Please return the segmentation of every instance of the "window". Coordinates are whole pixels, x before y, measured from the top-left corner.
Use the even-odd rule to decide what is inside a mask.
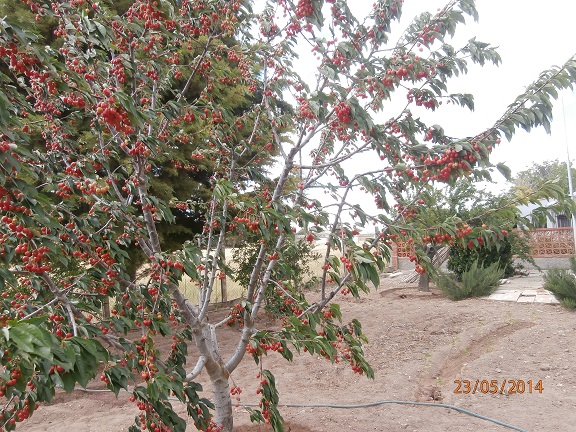
[[[567,218],[567,216],[563,215],[558,215],[557,218],[557,227],[561,228],[562,227],[570,227],[571,225],[571,219]]]

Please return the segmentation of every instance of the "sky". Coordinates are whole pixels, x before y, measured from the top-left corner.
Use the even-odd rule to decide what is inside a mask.
[[[466,25],[460,26],[454,39],[448,42],[458,47],[474,36],[479,41],[490,43],[497,47],[502,59],[500,66],[471,66],[468,75],[449,81],[449,91],[472,93],[475,98],[475,110],[471,112],[465,108],[445,105],[431,115],[435,122],[442,125],[448,135],[459,137],[474,135],[493,125],[505,111],[507,106],[530,84],[537,79],[540,73],[554,65],[560,65],[576,53],[576,39],[574,35],[574,17],[576,13],[576,3],[568,0],[549,0],[545,2],[530,0],[477,0],[476,4],[479,14],[479,22],[468,17]],[[537,163],[557,159],[565,161],[568,148],[571,160],[576,160],[576,93],[565,90],[555,104],[554,119],[550,136],[541,127],[528,133],[519,130],[509,143],[505,138],[490,158],[494,164],[503,162],[511,169],[513,175]],[[425,10],[434,12],[446,4],[446,0],[405,0],[402,21],[395,26],[399,31],[415,16]],[[496,184],[486,186],[492,192],[498,192],[508,187],[503,177],[496,173],[494,177]],[[360,6],[359,11],[370,6],[372,1],[352,3]],[[421,113],[423,119],[428,113]]]
[[[455,116],[443,122],[449,131],[454,130],[454,135],[469,135],[471,131],[479,131],[493,124],[518,95],[546,69],[553,65],[560,65],[576,53],[576,40],[574,36],[574,17],[576,13],[576,3],[566,0],[549,0],[543,3],[532,0],[477,0],[477,6],[480,17],[478,24],[472,21],[463,27],[460,34],[464,40],[474,36],[479,40],[491,43],[497,47],[503,61],[499,67],[491,66],[474,68],[469,75],[456,83],[464,91],[475,94],[475,111],[471,113],[462,110],[449,114]],[[505,162],[512,170],[513,174],[529,167],[534,163],[555,159],[566,160],[567,144],[573,161],[576,156],[576,94],[572,91],[565,91],[556,103],[551,136],[541,128],[528,133],[520,130],[509,143],[503,139],[503,144],[494,151],[492,158],[494,163]],[[419,0],[414,1],[406,0],[405,17],[412,16],[417,12],[410,13],[409,9],[435,4],[444,2]]]
[[[497,46],[502,59],[500,66],[486,65],[484,67],[469,65],[469,73],[465,76],[450,80],[448,88],[450,93],[472,93],[475,98],[475,110],[471,112],[465,108],[445,104],[433,114],[425,110],[416,112],[415,107],[410,107],[416,115],[422,116],[425,121],[443,126],[447,135],[457,137],[473,136],[493,125],[515,99],[530,84],[537,79],[540,73],[554,65],[561,65],[576,53],[576,39],[574,35],[574,17],[576,13],[576,3],[569,0],[549,0],[545,2],[530,0],[475,0],[479,15],[479,21],[475,23],[471,17],[467,17],[467,23],[458,27],[456,37],[446,42],[460,48],[471,38]],[[565,161],[568,148],[572,161],[576,160],[576,92],[564,91],[555,105],[552,129],[550,136],[541,127],[528,133],[518,130],[510,143],[504,137],[500,146],[496,148],[491,157],[493,164],[504,162],[512,171],[512,176],[534,164],[557,159]],[[448,0],[404,0],[402,22],[394,24],[391,41],[395,41],[402,31],[417,14],[426,10],[433,13],[446,4]],[[347,2],[358,17],[366,16],[373,4],[373,0],[357,0]],[[312,81],[315,71],[309,65],[314,64],[308,46],[301,51],[300,65],[304,65],[303,75],[309,74]],[[510,186],[496,170],[494,176],[495,184],[484,184],[485,188],[494,193],[504,192]]]

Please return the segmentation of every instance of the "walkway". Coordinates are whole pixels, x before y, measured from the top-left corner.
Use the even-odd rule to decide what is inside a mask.
[[[558,304],[558,301],[553,294],[543,288],[543,272],[531,271],[528,276],[515,276],[506,280],[496,291],[489,296],[483,298],[493,300],[510,301],[524,303],[539,303]]]

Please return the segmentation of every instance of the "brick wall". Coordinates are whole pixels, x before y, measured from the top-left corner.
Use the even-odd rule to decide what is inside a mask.
[[[571,227],[563,228],[540,228],[527,232],[530,239],[531,254],[537,264],[541,269],[558,268],[569,268],[569,257],[575,256],[575,248],[573,232]],[[404,243],[398,244],[394,243],[392,247],[392,254],[390,266],[395,269],[404,270],[414,270],[414,263],[410,262],[408,257],[409,253],[409,245]],[[535,268],[532,264],[522,261],[518,261],[527,269],[533,269]],[[524,235],[522,231],[517,231],[520,235]]]

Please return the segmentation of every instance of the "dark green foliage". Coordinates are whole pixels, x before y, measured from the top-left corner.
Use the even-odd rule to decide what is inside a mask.
[[[295,300],[304,300],[304,291],[313,287],[318,283],[318,277],[313,274],[310,264],[320,259],[320,254],[314,251],[314,245],[303,240],[290,240],[286,241],[282,251],[282,257],[273,270],[271,280],[275,282],[269,284],[267,290],[265,310],[273,316],[282,316],[288,313],[296,313],[301,312]],[[258,254],[260,244],[256,242],[246,242],[244,246],[235,250],[233,256],[234,267],[238,268],[235,278],[242,286],[247,287],[250,282],[250,276]]]
[[[523,233],[519,231],[509,233],[507,238],[511,245],[511,249],[513,257],[515,257],[519,260],[527,262],[531,264],[535,269],[540,269],[531,254],[531,250],[530,239],[526,231]],[[517,262],[513,264],[513,266],[516,272],[520,271],[523,267],[523,265]],[[509,275],[504,275],[507,277]]]
[[[440,274],[435,282],[438,288],[442,290],[451,300],[459,300],[470,297],[477,297],[486,296],[492,293],[498,287],[500,279],[504,276],[504,270],[498,266],[498,262],[486,267],[479,266],[477,261],[474,261],[468,270],[464,271],[461,276],[461,281],[457,280],[454,275],[444,274]]]
[[[183,243],[201,233],[205,220],[206,204],[211,194],[211,178],[219,170],[210,155],[214,153],[205,126],[194,123],[183,125],[180,131],[181,135],[188,134],[195,139],[181,141],[179,136],[164,157],[157,155],[150,179],[150,189],[153,195],[168,204],[167,217],[158,221],[158,231],[163,250],[171,252],[182,247]],[[217,80],[214,92],[219,97],[210,101],[221,110],[224,117],[239,116],[246,126],[237,129],[234,138],[239,142],[248,138],[252,132],[253,120],[250,113],[261,99],[261,95],[250,96],[245,85],[233,86],[219,85]],[[54,17],[44,17],[39,21],[34,20],[35,15],[23,1],[0,0],[0,18],[6,16],[9,20],[38,35],[38,43],[51,46],[54,51],[61,47],[62,41],[53,34],[59,23]],[[239,159],[239,165],[245,165],[249,160],[254,166],[242,168],[235,184],[241,189],[244,182],[266,174],[266,169],[271,160],[262,153],[263,146],[271,140],[270,130],[262,129],[252,149]],[[78,118],[69,132],[74,139],[88,149],[97,144],[96,135],[90,130],[91,122],[85,118]],[[136,280],[137,271],[148,259],[139,246],[130,242],[121,245],[131,258],[126,262],[127,273],[132,281]],[[104,0],[104,7],[110,19],[116,19],[126,13],[136,0]],[[220,73],[231,79],[240,77],[241,72],[235,63],[224,59],[214,60]],[[205,78],[199,77],[193,80],[184,98],[191,103],[201,97],[205,84]],[[203,51],[199,42],[190,52],[182,51],[181,56],[190,62]],[[31,147],[45,149],[45,139],[38,133],[31,136]],[[127,160],[122,156],[112,161],[112,170],[118,170]],[[224,46],[234,46],[237,42],[231,36],[217,41]],[[183,76],[173,82],[174,88],[183,88],[189,76]],[[166,101],[175,99],[172,91],[163,90],[159,99]],[[88,211],[89,207],[79,202],[74,214],[81,215]],[[192,169],[187,169],[191,151],[198,157]],[[288,104],[280,102],[279,111],[287,112],[291,109]],[[97,173],[100,178],[108,177],[106,171],[102,169]],[[61,115],[65,118],[71,115],[70,111],[65,109]],[[13,86],[14,82],[9,81],[2,84]],[[0,73],[4,71],[4,65],[0,64]],[[170,1],[173,6],[177,6],[179,2]],[[60,174],[60,169],[54,169],[55,173]],[[45,183],[39,180],[38,184]]]
[[[439,289],[447,296],[452,300],[461,300],[470,296],[470,291],[462,285],[462,283],[458,282],[452,274],[440,273],[442,274],[437,275],[434,282]]]
[[[567,308],[576,310],[576,259],[573,257],[570,258],[571,270],[563,269],[549,269],[544,276],[544,288],[552,292],[562,305]]]
[[[305,241],[291,239],[286,241],[282,248],[278,253],[281,257],[279,261],[273,270],[271,280],[277,282],[269,284],[266,302],[266,311],[276,317],[284,314],[294,307],[292,298],[303,299],[303,291],[311,288],[317,284],[319,278],[313,274],[310,265],[321,257],[314,249],[313,244]],[[247,241],[242,247],[235,250],[233,254],[233,262],[232,266],[238,269],[235,275],[235,280],[245,287],[249,285],[250,277],[258,254],[260,243]]]
[[[483,267],[499,260],[505,271],[506,278],[513,275],[516,267],[522,267],[512,261],[514,256],[537,267],[530,255],[529,237],[513,231],[516,226],[530,226],[530,220],[521,214],[517,206],[530,202],[535,202],[533,194],[528,201],[508,194],[495,195],[488,191],[480,189],[470,178],[462,178],[442,189],[424,188],[416,196],[408,196],[403,205],[407,205],[417,198],[422,206],[415,220],[427,233],[422,238],[422,244],[434,243],[437,249],[445,245],[451,245],[451,257],[449,269],[455,272],[459,277],[477,258]],[[539,208],[539,212],[545,217],[552,211],[559,213],[570,211],[562,208]],[[548,185],[541,190],[546,190],[546,195],[553,192],[563,196],[563,192],[554,185]],[[456,234],[450,230],[445,230],[446,225],[455,223],[459,224],[459,230]],[[449,235],[447,240],[445,234]]]
[[[316,282],[316,278],[311,271],[310,264],[320,258],[320,255],[314,251],[313,244],[306,241],[287,239],[279,253],[286,262],[290,264],[289,267],[276,265],[274,269],[274,280],[280,280],[285,284],[297,289],[299,291],[311,288]],[[233,266],[239,268],[235,276],[235,280],[245,287],[249,284],[250,275],[255,264],[260,245],[259,243],[247,241],[243,246],[234,250],[233,255]]]
[[[460,246],[452,246],[447,268],[455,274],[458,280],[462,280],[464,273],[471,269],[474,263],[478,263],[478,266],[486,268],[496,264],[498,268],[502,269],[504,277],[509,277],[515,274],[515,270],[513,264],[513,256],[512,245],[508,238],[505,238],[499,245],[495,245],[491,247],[479,247],[472,249],[464,248]]]

